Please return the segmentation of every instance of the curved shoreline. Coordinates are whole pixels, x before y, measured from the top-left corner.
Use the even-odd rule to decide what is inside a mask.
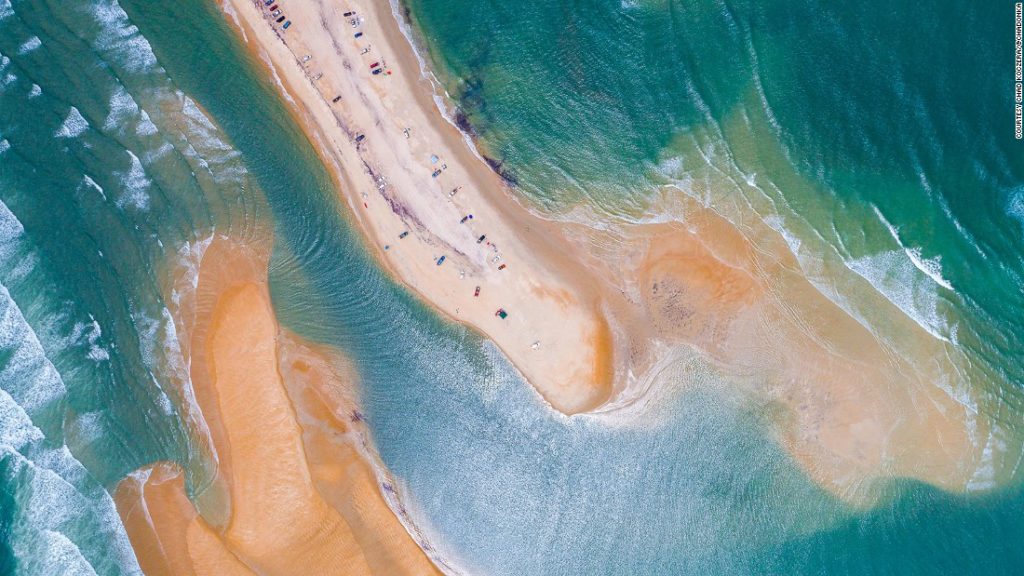
[[[464,140],[464,134],[447,121],[437,123],[437,104],[415,84],[428,81],[420,75],[419,62],[385,0],[371,3],[370,12],[378,17],[362,21],[359,29],[373,35],[370,48],[389,53],[373,59],[385,62],[393,76],[359,73],[352,64],[361,56],[354,41],[349,46],[325,30],[335,23],[322,12],[336,10],[337,25],[349,27],[339,10],[319,3],[288,13],[293,24],[287,32],[269,27],[261,1],[232,0],[232,20],[238,14],[242,39],[268,67],[290,102],[290,111],[330,170],[349,209],[345,212],[368,237],[371,251],[390,275],[450,319],[466,324],[492,339],[552,407],[568,414],[590,411],[610,399],[623,366],[608,369],[613,359],[602,357],[598,349],[579,346],[606,331],[598,303],[610,298],[590,280],[590,275],[570,254],[573,247],[555,223],[540,220],[517,201],[500,178]],[[307,45],[297,32],[301,24],[318,19],[325,28]],[[344,77],[328,76],[323,51],[341,62]],[[408,82],[408,90],[387,87],[381,82]],[[507,310],[508,319],[497,319],[496,310]],[[335,104],[327,100],[331,93],[343,97]],[[358,133],[368,136],[362,144],[354,141]],[[410,127],[411,137],[404,137],[401,126]],[[431,170],[441,170],[440,176],[431,179]],[[365,17],[357,2],[351,7]],[[302,53],[312,56],[304,66]],[[372,118],[373,128],[362,124]],[[414,68],[415,76],[402,72]]]
[[[409,42],[391,0],[353,1],[345,9],[318,0],[288,8],[289,30],[277,29],[259,0],[229,0],[236,10],[244,39],[269,68],[292,105],[289,109],[338,183],[342,198],[382,267],[440,313],[487,335],[550,406],[565,414],[606,413],[639,401],[652,382],[650,372],[682,346],[703,356],[707,364],[760,406],[784,404],[787,410],[770,431],[814,480],[849,502],[873,499],[865,480],[912,476],[948,489],[963,489],[980,459],[981,447],[972,445],[974,425],[987,426],[931,383],[957,373],[952,364],[931,365],[934,347],[927,339],[911,338],[898,357],[802,276],[794,257],[764,222],[756,225],[756,238],[772,244],[766,249],[711,208],[687,197],[670,199],[686,221],[592,227],[540,218],[523,205],[437,104],[436,81],[421,73],[424,62]],[[478,233],[503,245],[486,250],[474,240]],[[509,319],[495,319],[495,309],[507,310]],[[472,297],[474,285],[482,288],[481,298]],[[371,74],[376,67],[390,74]]]

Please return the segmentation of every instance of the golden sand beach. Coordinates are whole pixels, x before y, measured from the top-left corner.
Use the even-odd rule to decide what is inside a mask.
[[[850,500],[866,499],[865,482],[876,478],[913,477],[951,489],[963,489],[979,463],[987,424],[969,407],[938,385],[959,375],[944,347],[908,321],[902,330],[910,344],[898,355],[811,285],[778,235],[764,225],[742,234],[708,207],[684,198],[668,198],[676,213],[687,213],[687,223],[647,225],[615,224],[599,231],[577,224],[555,224],[527,210],[507,183],[480,157],[435,105],[435,86],[422,76],[416,57],[387,0],[313,0],[286,6],[287,31],[276,23],[260,0],[227,0],[224,7],[250,49],[267,65],[298,120],[337,180],[346,209],[392,276],[451,318],[475,328],[495,342],[545,400],[563,413],[630,411],[653,367],[678,350],[696,351],[753,403],[780,407],[776,437],[819,484]]]

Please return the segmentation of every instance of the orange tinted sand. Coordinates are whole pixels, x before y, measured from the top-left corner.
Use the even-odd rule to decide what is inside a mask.
[[[159,464],[128,477],[119,487],[115,498],[141,565],[147,574],[428,574],[439,573],[386,504],[373,470],[364,457],[365,430],[360,437],[356,426],[349,426],[340,411],[353,412],[348,394],[353,380],[342,381],[334,364],[292,335],[282,333],[275,320],[264,280],[256,272],[266,257],[255,256],[253,250],[217,239],[204,253],[193,309],[209,311],[209,320],[191,323],[191,355],[197,403],[211,429],[221,466],[213,491],[222,491],[209,508],[216,524],[198,512],[185,493],[182,472],[169,464]],[[253,267],[241,266],[235,280],[224,263],[243,264],[247,262]]]
[[[847,500],[867,504],[876,497],[868,482],[876,478],[908,477],[920,479],[951,490],[963,490],[980,463],[982,448],[974,438],[984,438],[988,430],[986,422],[934,384],[944,374],[957,373],[937,342],[922,335],[917,341],[920,348],[910,359],[896,355],[855,320],[826,299],[797,272],[793,259],[771,256],[762,244],[758,250],[710,216],[701,230],[687,230],[678,225],[665,225],[653,231],[653,241],[635,270],[653,335],[662,341],[683,343],[698,350],[715,364],[720,375],[757,403],[776,408],[779,439],[814,480]]]

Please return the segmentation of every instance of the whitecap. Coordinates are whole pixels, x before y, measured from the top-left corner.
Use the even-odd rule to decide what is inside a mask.
[[[908,247],[903,244],[898,233],[898,228],[890,223],[876,206],[872,205],[872,208],[877,216],[885,226],[892,237],[904,252],[916,268],[925,274],[933,281],[937,284],[949,290],[953,290],[952,286],[942,275],[941,260],[940,256],[929,258],[923,257],[920,248],[912,247]]]
[[[136,135],[141,136],[148,136],[156,134],[159,130],[151,120],[149,115],[144,110],[140,110],[140,119],[136,127]]]
[[[109,106],[110,110],[104,122],[103,128],[108,131],[118,127],[129,119],[137,114],[139,109],[135,101],[123,86],[118,85],[114,90],[109,99]]]
[[[0,154],[2,154],[11,148],[11,146],[7,139],[0,139]]]
[[[31,89],[29,93],[29,98],[33,98],[37,97],[42,94],[42,90],[40,86],[34,83],[33,83]]]
[[[1006,206],[1006,213],[1017,221],[1024,228],[1024,185],[1012,191],[1008,196]]]
[[[0,21],[14,15],[13,7],[9,0],[0,0]]]
[[[0,388],[0,447],[10,447],[14,449],[19,449],[31,442],[42,440],[43,436],[42,432],[32,424],[30,417],[8,392]]]
[[[97,576],[96,572],[82,554],[79,548],[63,533],[51,530],[42,530],[41,538],[38,543],[43,554],[36,559],[43,564],[37,568],[41,574],[59,574],[63,576]]]
[[[37,36],[33,36],[19,47],[18,52],[19,55],[24,55],[39,48],[41,45],[41,39]]]
[[[31,415],[62,399],[66,393],[66,388],[57,370],[48,359],[34,331],[30,328],[20,310],[4,285],[0,284],[0,348],[9,354],[4,371],[3,385],[6,391]]]
[[[24,486],[25,502],[12,511],[17,529],[9,540],[16,557],[27,573],[52,574],[96,574],[79,545],[93,545],[97,537],[113,546],[103,550],[92,549],[88,556],[107,565],[115,564],[121,573],[141,574],[111,496],[93,481],[81,463],[76,460],[65,445],[55,449],[44,449],[40,446],[29,458],[17,452],[9,452],[9,465],[3,472],[8,481]]]
[[[100,362],[109,359],[109,352],[98,344],[102,335],[102,331],[98,323],[90,313],[90,323],[77,322],[72,329],[70,339],[72,343],[82,345],[87,347],[87,351],[86,356],[95,362]]]
[[[114,56],[114,61],[132,72],[140,72],[150,70],[157,67],[158,63],[150,44],[141,34],[138,28],[131,23],[127,15],[116,1],[102,1],[92,3],[93,10],[92,15],[103,26],[96,40],[96,48],[101,51]]]
[[[99,193],[99,194],[104,201],[108,200],[107,199],[104,189],[98,184],[90,177],[88,175],[84,175],[83,178],[82,187],[88,189],[92,189]]]
[[[55,132],[55,137],[68,138],[73,138],[79,136],[86,131],[89,125],[85,118],[82,116],[78,109],[72,106],[60,129]]]
[[[793,233],[787,229],[781,217],[777,215],[770,215],[764,218],[764,223],[780,234],[783,238],[792,254],[797,257],[799,261],[802,256],[801,249],[803,241]]]
[[[905,252],[893,250],[845,261],[846,266],[867,281],[870,285],[931,335],[945,342],[949,342],[948,337],[943,334],[949,329],[938,310],[939,299],[933,282],[922,278],[914,264],[907,258]]]
[[[152,183],[147,175],[139,158],[131,150],[125,150],[130,158],[131,164],[127,171],[117,172],[121,179],[125,191],[116,201],[117,206],[122,209],[129,206],[142,211],[148,210],[149,204],[149,197],[148,190]]]

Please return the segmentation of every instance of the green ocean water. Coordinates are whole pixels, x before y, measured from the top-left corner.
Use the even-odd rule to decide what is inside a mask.
[[[1020,405],[1021,363],[1022,252],[1024,154],[1013,136],[1013,2],[864,3],[792,2],[617,1],[500,3],[409,0],[411,21],[443,84],[477,134],[486,153],[497,158],[541,212],[573,219],[579,206],[598,207],[598,214],[651,220],[661,215],[649,202],[657,191],[694,195],[742,227],[751,215],[779,230],[802,260],[806,272],[839,300],[861,290],[848,286],[863,279],[929,332],[965,348],[988,382],[1007,391],[1004,401]],[[855,301],[841,302],[868,317]]]
[[[664,423],[635,428],[594,416],[564,418],[547,409],[494,347],[463,328],[445,323],[381,274],[339,212],[333,185],[257,64],[245,54],[216,4],[207,1],[0,1],[0,513],[0,574],[131,574],[139,571],[107,492],[129,472],[155,460],[174,459],[190,469],[190,491],[202,491],[209,455],[189,405],[168,392],[184,372],[174,361],[177,343],[161,296],[162,268],[217,233],[244,238],[274,227],[271,291],[281,321],[310,338],[338,347],[354,360],[375,442],[412,515],[447,564],[473,574],[1010,574],[1024,573],[1024,492],[1017,486],[952,495],[915,482],[894,481],[874,509],[851,509],[812,484],[766,434],[768,415],[740,402],[713,381],[714,370],[695,357],[674,367],[673,381],[701,384],[666,401]],[[617,2],[416,2],[407,5],[434,67],[490,155],[502,160],[524,196],[552,217],[657,218],[647,200],[660,188],[700,194],[694,182],[714,182],[706,201],[738,220],[749,210],[778,227],[833,295],[855,309],[863,282],[970,359],[989,410],[1011,431],[1020,427],[1022,237],[1024,233],[1024,155],[1012,136],[1012,4],[1004,3],[893,4]],[[989,441],[1012,477],[1022,452],[1009,434]]]

